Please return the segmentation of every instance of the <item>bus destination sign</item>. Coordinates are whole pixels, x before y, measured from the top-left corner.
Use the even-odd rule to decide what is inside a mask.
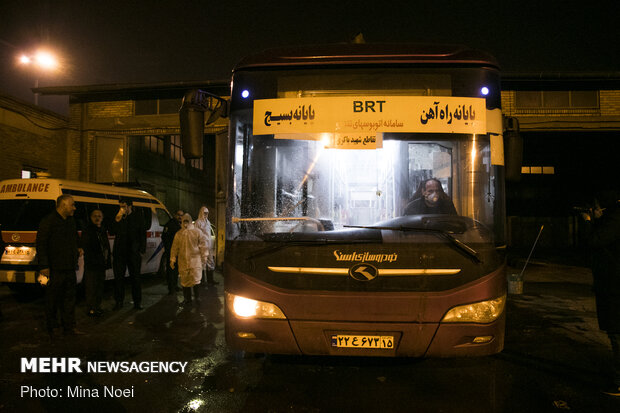
[[[267,99],[254,101],[254,135],[274,134],[276,138],[285,139],[328,140],[327,147],[346,149],[374,149],[382,146],[381,134],[387,132],[424,133],[452,133],[483,134],[487,133],[485,99],[460,97],[438,96],[360,96],[356,97],[331,97]]]

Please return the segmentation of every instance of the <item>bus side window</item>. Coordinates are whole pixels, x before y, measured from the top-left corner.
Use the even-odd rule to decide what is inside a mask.
[[[171,218],[168,214],[166,210],[157,207],[156,211],[157,215],[157,219],[159,223],[162,227],[166,225],[170,219]]]

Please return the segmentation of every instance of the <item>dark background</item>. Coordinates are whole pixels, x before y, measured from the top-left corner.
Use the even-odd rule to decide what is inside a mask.
[[[347,42],[361,31],[367,42],[411,42],[458,43],[489,51],[497,57],[505,72],[618,71],[620,48],[616,9],[611,1],[477,1],[374,1],[341,2],[318,0],[303,2],[279,1],[141,1],[1,0],[0,5],[0,92],[33,102],[32,88],[37,78],[40,86],[53,86],[228,79],[233,66],[244,56],[266,48],[302,44]],[[62,57],[62,70],[52,74],[37,73],[17,64],[17,58],[22,52],[31,53],[44,45]],[[63,112],[67,110],[66,98],[40,96],[40,105]]]

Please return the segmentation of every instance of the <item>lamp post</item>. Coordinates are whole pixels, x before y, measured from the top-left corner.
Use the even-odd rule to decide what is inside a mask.
[[[33,67],[37,74],[35,81],[35,88],[38,88],[39,84],[39,74],[46,72],[53,72],[59,68],[59,64],[58,59],[50,52],[41,50],[32,55],[23,54],[18,58],[21,65]],[[38,93],[34,92],[34,104],[38,106]]]

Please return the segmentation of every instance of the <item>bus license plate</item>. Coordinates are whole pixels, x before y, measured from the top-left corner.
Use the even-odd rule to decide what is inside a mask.
[[[355,335],[333,335],[331,338],[331,343],[332,347],[347,348],[361,348],[370,349],[374,348],[381,349],[394,349],[394,337],[392,336]]]
[[[5,253],[8,257],[8,255],[15,256],[29,256],[31,255],[33,251],[29,248],[6,248]]]

